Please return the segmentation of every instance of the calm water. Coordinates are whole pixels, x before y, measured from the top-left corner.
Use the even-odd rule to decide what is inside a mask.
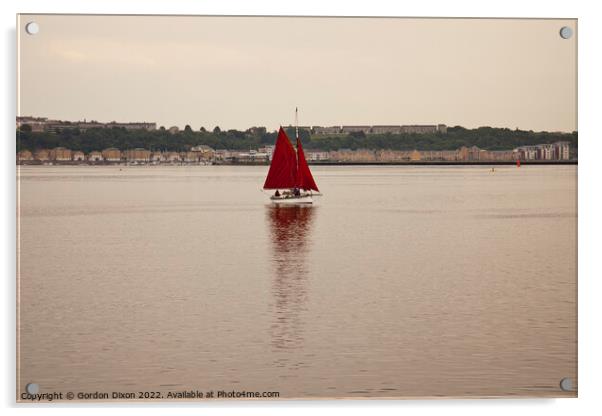
[[[494,174],[487,167],[317,167],[312,170],[324,195],[314,207],[275,208],[260,190],[268,168],[260,167],[20,167],[20,347],[18,387],[35,381],[42,391],[84,392],[213,390],[280,391],[280,398],[313,397],[526,396],[574,396],[558,390],[561,377],[577,378],[576,301],[577,212],[576,166],[497,167]]]

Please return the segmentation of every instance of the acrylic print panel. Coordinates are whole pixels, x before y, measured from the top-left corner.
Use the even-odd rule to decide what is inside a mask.
[[[20,15],[18,19],[18,117],[16,123],[18,200],[18,297],[17,400],[21,402],[142,400],[155,401],[238,399],[269,400],[298,398],[577,397],[577,144],[576,79],[577,21],[570,19],[485,19]]]

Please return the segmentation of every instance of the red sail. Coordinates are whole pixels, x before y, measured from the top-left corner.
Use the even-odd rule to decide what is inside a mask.
[[[285,132],[281,127],[279,131],[270,167],[263,188],[266,189],[280,189],[295,188],[297,177],[297,164],[295,151],[288,137]]]
[[[298,137],[297,142],[297,156],[298,162],[297,177],[296,186],[304,190],[314,190],[320,192],[314,180],[306,160],[300,139]]]

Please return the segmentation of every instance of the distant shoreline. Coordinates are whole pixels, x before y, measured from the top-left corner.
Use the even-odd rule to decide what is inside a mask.
[[[358,162],[312,161],[308,161],[308,164],[314,166],[455,166],[512,165],[516,165],[516,161],[410,161],[388,162]],[[197,164],[193,163],[163,163],[159,164],[145,163],[132,164],[104,162],[91,163],[65,162],[42,163],[38,162],[20,162],[16,166],[126,166],[130,167],[135,166],[269,166],[269,164],[264,162],[232,163]],[[521,166],[526,165],[578,165],[578,160],[537,160],[521,161]]]

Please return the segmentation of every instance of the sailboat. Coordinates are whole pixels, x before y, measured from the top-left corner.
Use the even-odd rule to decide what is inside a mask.
[[[319,190],[312,175],[306,160],[301,142],[298,135],[298,128],[296,125],[296,151],[286,133],[282,127],[280,127],[271,163],[263,188],[265,190],[277,190],[270,198],[273,203],[280,204],[313,204],[313,196],[320,195]],[[313,191],[319,192],[315,195]]]

